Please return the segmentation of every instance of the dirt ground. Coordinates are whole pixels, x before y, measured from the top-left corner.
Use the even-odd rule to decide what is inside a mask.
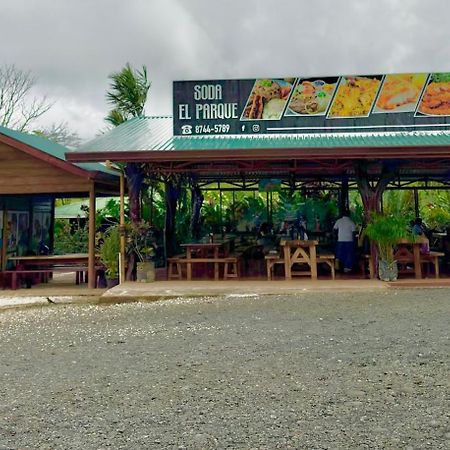
[[[308,450],[393,449],[450,449],[450,400],[449,341],[450,289],[414,289],[347,293],[311,292],[279,296],[249,294],[170,300],[158,302],[103,305],[53,305],[0,312],[0,449],[302,449]]]

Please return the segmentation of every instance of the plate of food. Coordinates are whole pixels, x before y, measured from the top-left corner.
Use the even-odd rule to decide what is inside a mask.
[[[292,84],[287,81],[279,79],[258,79],[255,83],[248,99],[240,120],[277,120],[281,118],[292,89]]]
[[[320,79],[304,79],[299,81],[295,88],[290,101],[288,111],[286,115],[303,115],[307,116],[316,115],[324,115],[326,112],[333,96],[337,83],[338,78],[324,80]]]
[[[381,83],[381,75],[375,76],[350,76],[342,77],[331,107],[328,114],[329,118],[344,118],[363,117],[368,116],[375,99]]]
[[[419,106],[418,112],[425,115],[434,116],[446,116],[450,115],[450,73],[433,73],[430,78],[428,85],[426,87]]]
[[[380,93],[373,111],[375,113],[408,112],[414,111],[421,92],[425,84],[428,75],[423,73],[409,73],[405,74],[390,74],[385,77]]]

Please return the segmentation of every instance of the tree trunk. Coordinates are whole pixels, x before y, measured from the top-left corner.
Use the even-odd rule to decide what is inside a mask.
[[[177,245],[176,238],[176,211],[178,200],[180,196],[180,185],[171,179],[165,180],[165,202],[166,206],[165,223],[165,235],[166,257],[172,256],[175,254]]]
[[[383,163],[382,170],[376,183],[372,186],[370,183],[368,170],[369,164],[364,161],[359,161],[356,165],[355,170],[356,180],[359,192],[363,203],[365,222],[368,222],[372,213],[381,213],[381,201],[382,195],[388,184],[393,180],[395,175],[393,167],[389,167]],[[370,244],[371,256],[376,278],[378,275],[378,250],[376,245],[371,240]]]
[[[201,190],[198,186],[193,186],[191,193],[191,205],[192,213],[190,226],[191,234],[194,239],[199,239],[201,230],[201,218],[200,214],[204,199]]]
[[[126,176],[128,191],[129,204],[130,218],[131,222],[135,224],[141,221],[141,194],[144,178],[144,174],[140,166],[134,163],[127,163],[124,170]],[[136,259],[136,255],[132,252],[128,252],[126,258],[127,262],[126,279],[129,281],[134,279]]]
[[[339,207],[341,216],[344,212],[349,210],[349,191],[348,180],[349,179],[346,178],[342,179],[340,195],[339,200]]]
[[[130,218],[133,223],[140,222],[141,218],[141,204],[140,202],[142,186],[143,186],[144,174],[139,165],[135,163],[128,163],[125,168],[125,172],[127,180],[129,202]]]

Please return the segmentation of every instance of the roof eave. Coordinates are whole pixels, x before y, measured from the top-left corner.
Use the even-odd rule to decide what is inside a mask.
[[[93,178],[92,172],[83,169],[56,157],[48,154],[25,143],[19,141],[15,139],[0,133],[0,142],[23,152],[35,158],[48,163],[55,167],[78,176],[89,179]]]
[[[445,145],[431,146],[365,147],[329,147],[321,148],[315,147],[285,148],[229,149],[175,150],[149,150],[90,152],[70,152],[66,153],[67,160],[73,162],[103,162],[107,160],[118,162],[145,162],[168,161],[218,160],[229,160],[262,159],[267,160],[288,159],[311,160],[330,159],[371,159],[386,158],[405,159],[409,158],[418,159],[429,157],[450,158],[450,145]]]

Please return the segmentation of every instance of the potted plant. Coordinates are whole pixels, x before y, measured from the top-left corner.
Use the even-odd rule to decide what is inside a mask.
[[[128,227],[128,252],[133,252],[136,256],[138,260],[136,264],[136,281],[141,282],[153,282],[155,279],[155,264],[154,259],[156,255],[156,241],[154,236],[153,229],[150,225],[144,221],[142,221],[136,224],[130,224]]]
[[[378,213],[372,215],[364,231],[365,235],[377,245],[378,253],[378,268],[379,278],[384,281],[395,281],[398,276],[398,269],[396,261],[394,259],[394,246],[400,241],[404,239],[413,240],[413,236],[408,226],[408,222],[407,218],[402,216],[388,215]]]
[[[103,235],[101,244],[99,250],[100,259],[105,267],[105,273],[107,281],[107,287],[112,287],[118,284],[119,280],[119,263],[120,241],[119,229],[118,226],[113,226],[108,228]]]

